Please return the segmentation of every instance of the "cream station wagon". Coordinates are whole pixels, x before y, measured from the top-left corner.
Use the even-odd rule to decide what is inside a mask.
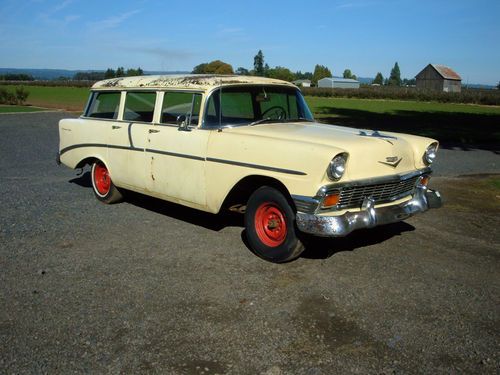
[[[316,123],[299,89],[290,83],[273,79],[239,76],[187,75],[183,76],[152,76],[117,78],[98,82],[93,86],[83,115],[77,119],[62,119],[59,124],[60,144],[58,161],[71,168],[80,168],[90,164],[93,190],[97,199],[108,204],[121,200],[123,190],[130,190],[212,213],[228,209],[244,214],[247,241],[253,251],[266,260],[284,262],[298,257],[304,248],[303,242],[304,234],[330,237],[345,236],[355,230],[400,221],[413,215],[441,205],[440,194],[427,188],[438,145],[436,140],[412,135],[356,129]]]

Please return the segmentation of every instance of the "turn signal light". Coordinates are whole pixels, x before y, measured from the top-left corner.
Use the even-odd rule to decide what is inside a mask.
[[[334,206],[338,204],[339,203],[340,195],[339,193],[333,193],[335,194],[330,194],[325,196],[323,203],[323,207],[326,208]]]
[[[420,178],[419,185],[422,186],[427,186],[429,182],[430,178],[429,176],[423,176]]]

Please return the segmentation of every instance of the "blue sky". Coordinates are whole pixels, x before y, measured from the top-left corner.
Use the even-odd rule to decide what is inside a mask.
[[[260,1],[197,1],[123,0],[119,1],[69,0],[0,0],[0,67],[23,68],[103,69],[120,66],[127,68],[139,66],[146,70],[190,70],[199,63],[220,59],[236,67],[252,68],[254,54],[261,48],[269,66],[286,66],[292,70],[313,71],[315,64],[327,65],[337,76],[346,68],[361,77],[374,77],[379,70],[386,77],[395,62],[399,63],[403,77],[413,77],[430,62],[450,66],[462,76],[464,83],[497,84],[500,80],[500,0],[402,0]]]

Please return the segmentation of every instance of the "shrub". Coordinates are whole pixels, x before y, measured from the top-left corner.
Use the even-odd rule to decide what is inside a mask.
[[[17,104],[24,104],[29,95],[29,91],[27,91],[24,87],[20,86],[15,89],[15,96],[17,100]]]
[[[7,89],[0,87],[0,104],[16,104],[17,102],[16,96],[12,93],[7,90]]]

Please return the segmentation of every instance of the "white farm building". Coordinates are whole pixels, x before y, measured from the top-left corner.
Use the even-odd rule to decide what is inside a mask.
[[[318,80],[318,87],[321,88],[341,88],[358,89],[360,86],[360,82],[356,80],[343,78],[329,77],[330,78],[325,78]]]

